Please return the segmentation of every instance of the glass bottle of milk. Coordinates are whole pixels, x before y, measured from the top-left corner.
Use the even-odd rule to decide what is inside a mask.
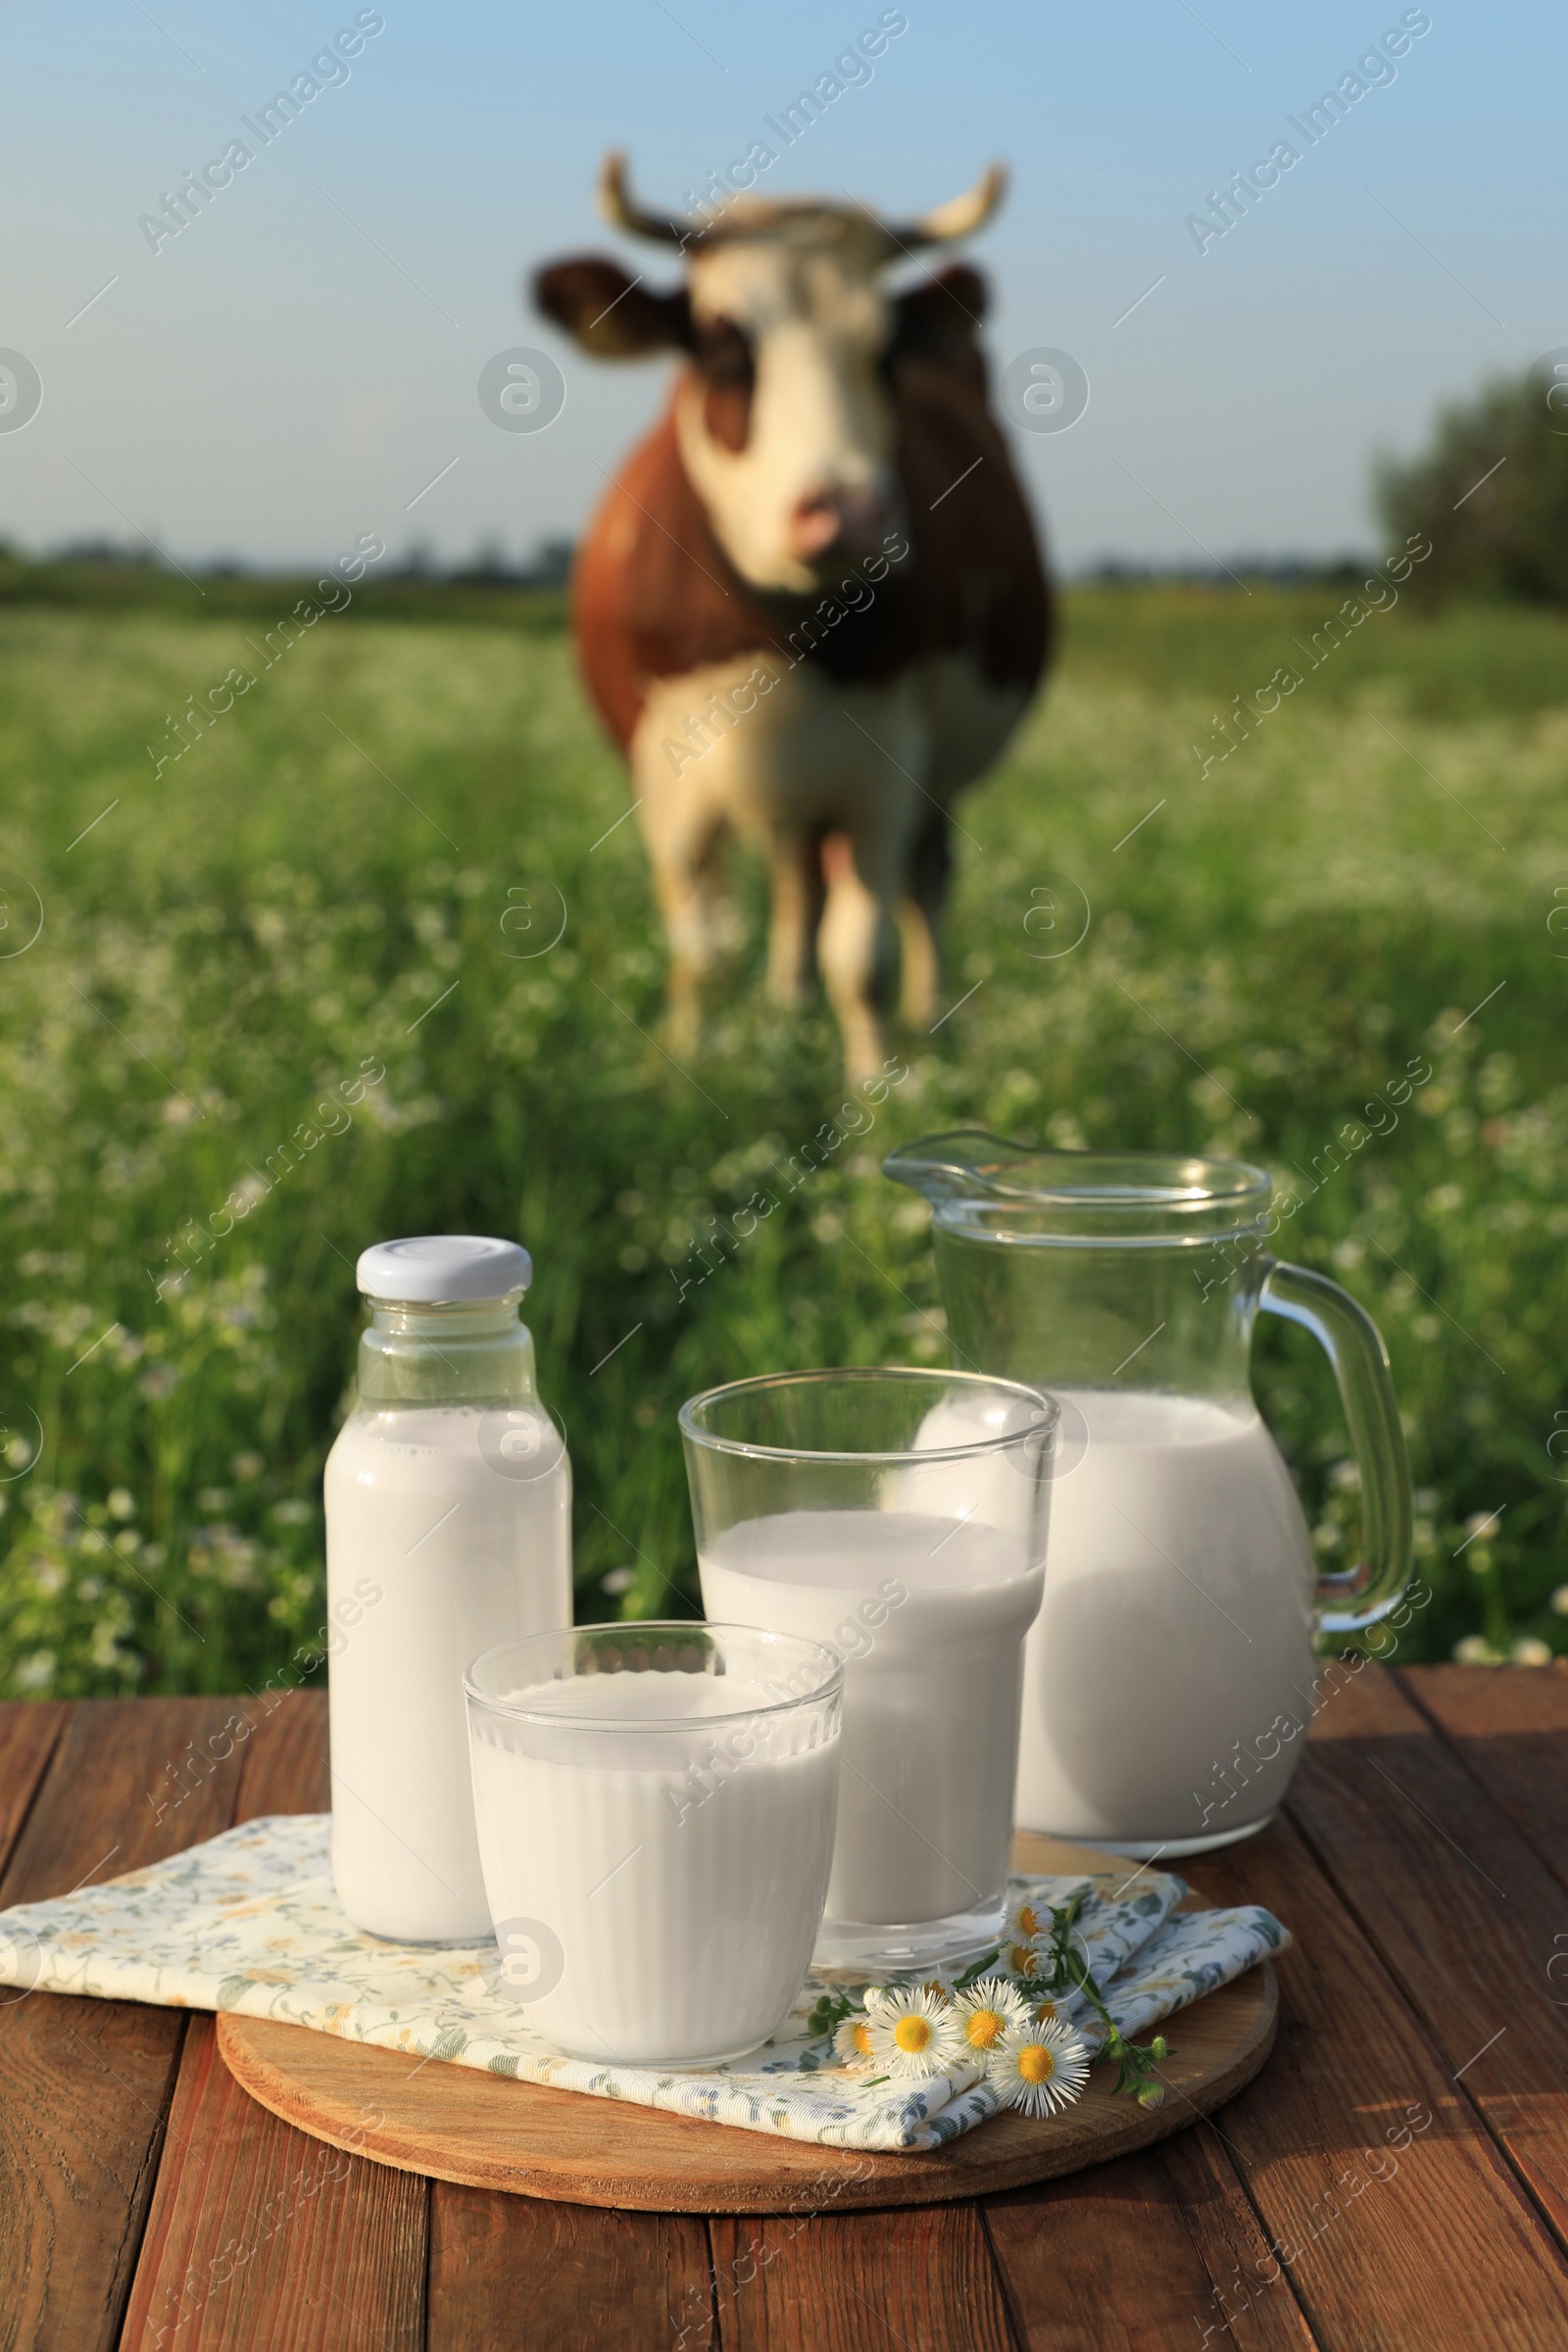
[[[333,1871],[341,1904],[358,1927],[397,1940],[445,1941],[489,1936],[491,1927],[474,1828],[463,1673],[483,1650],[572,1623],[569,1464],[563,1436],[537,1396],[533,1342],[517,1311],[532,1272],[529,1254],[514,1243],[469,1236],[436,1236],[376,1244],[361,1254],[356,1274],[370,1313],[360,1347],[357,1402],[327,1457],[325,1487],[328,1620],[344,1640],[329,1668]]]

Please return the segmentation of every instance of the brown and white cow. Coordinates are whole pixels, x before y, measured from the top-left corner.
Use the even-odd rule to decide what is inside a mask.
[[[819,962],[855,1079],[880,1068],[902,932],[904,1013],[924,1027],[931,1020],[938,978],[936,929],[950,869],[950,805],[997,758],[1043,673],[1052,635],[1052,601],[1028,511],[992,412],[975,330],[986,301],[983,279],[962,265],[905,292],[887,292],[883,273],[910,254],[972,234],[998,207],[1005,174],[994,167],[974,190],[914,222],[891,226],[858,207],[743,198],[701,223],[647,213],[628,194],[623,158],[612,154],[600,177],[600,210],[620,228],[677,246],[687,258],[687,284],[658,293],[605,257],[572,257],[541,270],[533,287],[540,308],[593,355],[627,360],[669,349],[682,358],[663,418],[627,460],[590,525],[576,564],[574,609],[579,658],[591,696],[628,760],[671,955],[670,1009],[677,1052],[696,1043],[703,980],[727,930],[719,849],[731,831],[763,847],[771,873],[768,989],[783,1004],[797,1003]]]

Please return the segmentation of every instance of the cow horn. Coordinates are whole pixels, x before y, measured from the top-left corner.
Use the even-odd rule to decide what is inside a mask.
[[[612,151],[606,156],[598,180],[597,205],[603,218],[629,233],[683,248],[699,239],[702,231],[696,224],[675,217],[653,213],[642,208],[631,195],[627,183],[627,157],[620,151]]]
[[[1004,165],[993,164],[972,188],[908,223],[891,231],[899,245],[907,249],[949,243],[970,236],[984,226],[1001,204],[1006,190],[1008,174]]]

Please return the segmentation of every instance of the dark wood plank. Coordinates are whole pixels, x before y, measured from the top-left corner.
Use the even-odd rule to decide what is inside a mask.
[[[1219,2142],[1201,2125],[1173,2142],[1063,2180],[986,2200],[984,2210],[1017,2340],[1029,2352],[1155,2352],[1220,2338],[1227,2326],[1238,2352],[1309,2352],[1313,2341],[1284,2275],[1268,2292],[1258,2284],[1266,2254],[1263,2239]]]
[[[1548,1971],[1554,1951],[1568,1951],[1568,1892],[1387,1672],[1369,1667],[1320,1712],[1288,1805],[1292,1816],[1424,2021],[1445,2060],[1564,2238],[1568,2237],[1568,2019]]]
[[[36,1992],[0,2010],[0,2165],[12,2186],[0,2206],[0,2341],[25,2343],[31,2352],[92,2352],[115,2341],[149,2196],[185,2022],[177,2011]],[[144,1866],[226,1826],[226,1798],[209,1783],[195,1784],[177,1808],[168,1802],[170,1768],[187,1746],[218,1734],[227,1710],[222,1700],[82,1701],[73,1706],[0,1886],[0,1906],[67,1892],[89,1879]]]
[[[1011,2344],[1005,2306],[980,2215],[972,2204],[956,2204],[883,2212],[836,2213],[804,2209],[797,2217],[715,2217],[710,2220],[717,2338],[727,2352],[864,2352],[872,2345],[916,2352],[1008,2352]],[[701,2352],[706,2338],[697,2331],[674,2339],[679,2352]]]
[[[265,1702],[251,1702],[249,1712],[257,1727],[246,1742],[234,1817],[235,1824],[270,1813],[326,1812],[331,1808],[327,1745],[327,1701],[325,1692],[295,1691],[273,1705],[271,1713],[265,1712]]]
[[[181,2057],[164,2151],[121,2341],[131,2352],[173,2346],[181,2352],[216,2352],[217,2347],[278,2347],[278,2352],[327,2352],[360,2340],[416,2347],[423,2328],[427,2182],[334,2149],[296,2132],[257,2105],[233,2081],[216,2051],[213,2022],[193,2018]],[[293,1693],[268,1713],[251,1701],[240,1764],[228,1773],[237,1817],[326,1809],[326,1723],[324,1694]]]
[[[5,1864],[25,1820],[45,1769],[70,1712],[65,1702],[14,1701],[0,1703],[0,1868]]]
[[[1550,1667],[1487,1669],[1447,1665],[1399,1670],[1394,1677],[1399,1688],[1441,1731],[1463,1762],[1553,1874],[1568,1885],[1568,1663],[1560,1661]],[[1556,1970],[1559,1995],[1568,1995],[1568,1961]]]
[[[422,2341],[427,2184],[420,2178],[394,2172],[299,2134],[260,2110],[229,2075],[217,2052],[213,2019],[191,2018],[170,2116],[169,2131],[121,2341],[128,2352],[216,2352],[220,2346],[262,2352],[337,2352],[356,2342],[418,2347]]]
[[[1462,2091],[1435,2056],[1427,2034],[1293,1824],[1282,1820],[1245,1844],[1183,1864],[1183,1872],[1214,1902],[1262,1901],[1294,1931],[1297,1946],[1278,1961],[1283,2016],[1274,2059],[1213,2121],[1271,2247],[1325,2352],[1516,2352],[1568,2340],[1568,2274],[1558,2249]]]
[[[1220,2135],[1225,2120],[1220,2116],[1218,2126],[1204,2121],[1162,2146],[1158,2153],[1212,2285],[1209,2307],[1203,2311],[1200,2341],[1220,2341],[1227,2329],[1242,2352],[1304,2352],[1316,2342],[1293,2294],[1289,2274],[1270,2252],[1267,2239]]]
[[[432,2184],[427,2313],[427,2352],[558,2352],[563,2345],[592,2345],[595,2352],[647,2352],[650,2347],[680,2346],[680,2352],[706,2352],[713,2342],[708,2230],[700,2218],[625,2213],[530,2200],[438,2181]]]
[[[219,1698],[82,1700],[72,1705],[43,1781],[0,1883],[0,1906],[62,1894],[92,1878],[115,1876],[167,1857],[227,1826],[233,1793],[181,1779],[179,1768],[189,1749],[219,1736],[231,1702]]]

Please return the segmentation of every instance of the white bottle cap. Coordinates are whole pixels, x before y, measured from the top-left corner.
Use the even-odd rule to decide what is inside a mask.
[[[413,1303],[432,1303],[500,1298],[528,1287],[532,1271],[529,1252],[516,1243],[488,1237],[436,1235],[378,1243],[362,1251],[356,1268],[359,1291],[372,1299]]]

